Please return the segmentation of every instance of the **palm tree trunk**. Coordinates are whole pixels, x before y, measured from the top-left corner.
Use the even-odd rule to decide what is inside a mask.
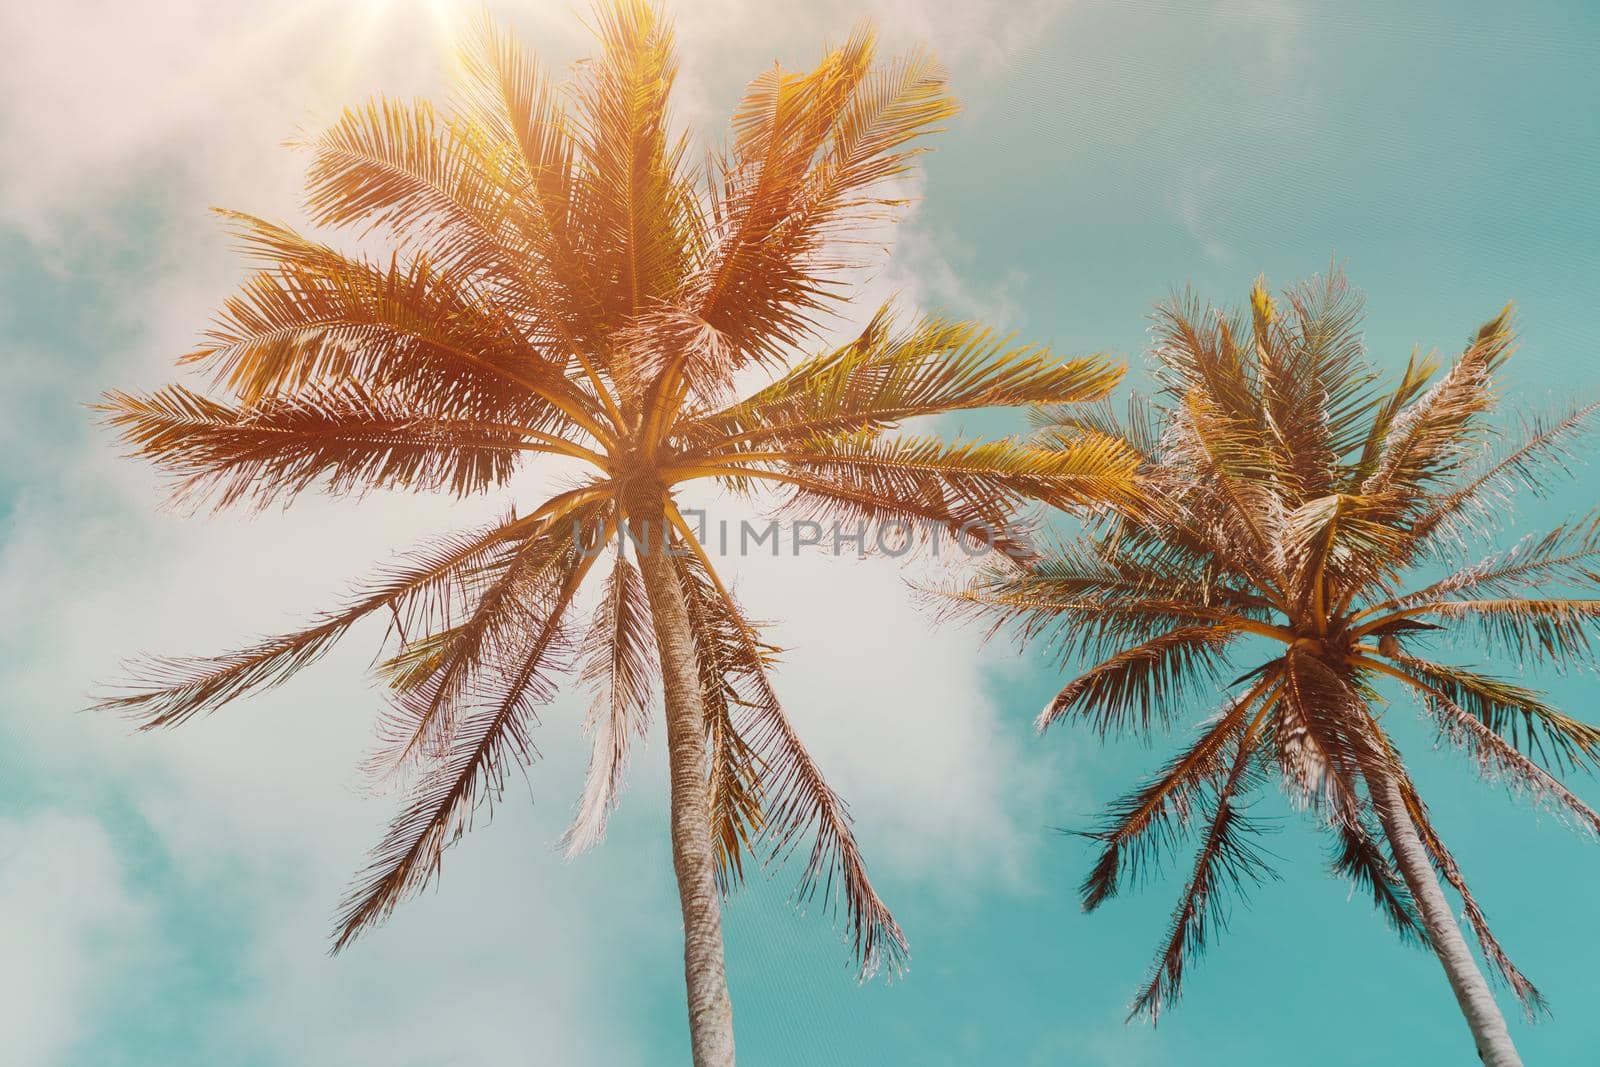
[[[641,574],[651,610],[662,670],[671,786],[671,830],[674,866],[678,885],[685,936],[685,972],[694,1067],[732,1067],[735,1061],[731,1003],[726,981],[719,895],[716,887],[707,776],[706,733],[698,665],[682,584],[672,560],[666,553],[666,521],[659,494],[640,494],[628,509],[634,526]]]
[[[1417,906],[1432,947],[1443,968],[1476,1043],[1479,1059],[1490,1067],[1523,1067],[1501,1012],[1463,936],[1455,916],[1437,880],[1426,851],[1407,808],[1396,777],[1391,776],[1385,780],[1373,782],[1375,806],[1399,868]]]

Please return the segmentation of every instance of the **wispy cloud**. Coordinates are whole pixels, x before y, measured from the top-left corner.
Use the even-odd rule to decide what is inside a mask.
[[[109,999],[116,996],[115,976],[145,934],[146,910],[126,887],[124,863],[107,831],[92,817],[50,809],[15,817],[0,817],[0,989],[0,1030],[6,1034],[6,1062],[17,1067],[45,1067],[65,1061]]]

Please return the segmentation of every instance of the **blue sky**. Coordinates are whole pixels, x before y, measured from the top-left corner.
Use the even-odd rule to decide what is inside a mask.
[[[434,91],[442,58],[436,30],[448,7],[298,2],[263,18],[244,5],[189,0],[156,14],[82,3],[6,10],[0,36],[23,42],[0,79],[0,449],[0,840],[0,1020],[10,1064],[445,1065],[526,1062],[682,1063],[685,1041],[659,735],[635,765],[622,811],[599,850],[569,862],[553,851],[582,780],[581,694],[556,702],[539,734],[544,758],[487,825],[449,855],[442,884],[345,957],[326,959],[323,938],[337,896],[396,799],[362,794],[357,770],[381,697],[364,682],[361,638],[288,687],[169,736],[129,737],[123,725],[76,713],[89,686],[137,649],[208,652],[314,610],[389,551],[497,508],[397,496],[206,520],[161,511],[150,474],[120,459],[80,406],[103,387],[157,384],[239,274],[203,210],[213,202],[293,218],[298,162],[278,142],[376,91]],[[928,158],[921,202],[866,294],[989,317],[1064,352],[1113,351],[1139,366],[1150,304],[1184,283],[1219,301],[1239,301],[1257,272],[1283,284],[1339,261],[1368,296],[1371,358],[1392,371],[1414,346],[1450,351],[1509,298],[1519,302],[1524,345],[1507,374],[1508,402],[1542,408],[1600,394],[1593,342],[1600,324],[1600,115],[1592,105],[1600,20],[1587,5],[1378,5],[976,2],[951,13],[930,0],[797,5],[690,0],[679,9],[685,68],[681,114],[713,131],[741,79],[775,57],[800,66],[864,12],[876,13],[892,41],[927,38],[949,63],[968,109]],[[1083,824],[1164,752],[1028,727],[1059,679],[1052,666],[958,631],[929,632],[892,560],[751,560],[738,579],[755,615],[780,620],[785,702],[835,785],[851,802],[876,881],[913,941],[912,970],[902,981],[857,986],[828,916],[791,906],[792,868],[746,886],[725,914],[739,1042],[748,1063],[1118,1064],[1467,1062],[1471,1047],[1436,963],[1398,944],[1365,902],[1325,874],[1322,838],[1274,798],[1283,881],[1259,889],[1188,980],[1182,1004],[1156,1028],[1121,1023],[1179,889],[1171,878],[1085,917],[1075,904],[1088,850],[1052,827]],[[1418,724],[1398,731],[1441,825],[1506,947],[1552,1000],[1554,1019],[1512,1029],[1529,1063],[1589,1063],[1596,1040],[1593,901],[1600,848],[1481,782]],[[553,61],[582,52],[568,5],[501,4],[500,13]],[[1582,470],[1550,500],[1522,500],[1515,528],[1539,529],[1600,497],[1596,471]],[[1595,719],[1590,678],[1539,678],[1575,715]]]

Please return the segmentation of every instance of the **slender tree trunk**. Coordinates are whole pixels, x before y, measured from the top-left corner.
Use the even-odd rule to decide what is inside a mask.
[[[666,553],[666,522],[659,491],[636,494],[628,510],[641,546],[638,551],[641,573],[651,610],[662,669],[671,785],[671,830],[674,866],[679,890],[685,937],[685,972],[694,1067],[733,1067],[735,1058],[731,1003],[727,988],[707,782],[707,742],[697,659],[682,585],[672,559]]]
[[[1490,1067],[1522,1067],[1522,1061],[1513,1044],[1501,1012],[1463,936],[1457,920],[1439,884],[1426,851],[1408,811],[1397,780],[1393,779],[1371,783],[1377,810],[1400,871],[1413,896],[1434,951],[1443,968],[1474,1038],[1480,1060]]]

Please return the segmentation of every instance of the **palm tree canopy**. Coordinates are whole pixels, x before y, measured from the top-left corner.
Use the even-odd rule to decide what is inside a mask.
[[[1155,507],[1106,515],[1031,563],[993,565],[949,601],[956,613],[972,613],[1057,648],[1066,663],[1088,663],[1042,711],[1037,726],[1080,720],[1102,735],[1173,728],[1191,709],[1222,707],[1201,720],[1198,736],[1154,777],[1114,804],[1091,836],[1101,853],[1080,890],[1087,910],[1100,905],[1197,832],[1199,849],[1154,968],[1132,1007],[1153,1017],[1177,997],[1186,965],[1225,920],[1228,892],[1272,874],[1268,856],[1255,845],[1246,795],[1273,780],[1318,816],[1334,838],[1333,869],[1363,888],[1402,936],[1426,938],[1374,815],[1373,785],[1396,781],[1435,869],[1459,892],[1483,953],[1529,1009],[1543,1002],[1496,941],[1414,786],[1384,720],[1378,683],[1392,679],[1413,694],[1445,739],[1468,753],[1484,773],[1531,794],[1591,831],[1600,831],[1600,816],[1561,783],[1562,772],[1600,759],[1600,729],[1564,715],[1531,689],[1435,658],[1430,643],[1454,635],[1524,663],[1593,664],[1600,577],[1600,514],[1584,516],[1483,559],[1469,549],[1490,534],[1507,495],[1559,472],[1600,405],[1526,422],[1522,440],[1496,451],[1495,376],[1514,347],[1510,306],[1483,325],[1451,363],[1412,356],[1398,382],[1385,385],[1364,358],[1361,303],[1336,269],[1323,278],[1288,290],[1277,303],[1258,281],[1243,312],[1225,313],[1184,294],[1158,310],[1155,321],[1156,392],[1119,417],[1108,403],[1040,410],[1036,441],[1072,450],[1115,434],[1137,453]],[[1424,564],[1447,572],[1435,582],[1412,577]]]
[[[624,0],[596,11],[599,55],[559,90],[532,56],[487,22],[466,43],[452,109],[378,99],[306,141],[310,221],[392,249],[373,259],[258,218],[222,213],[257,268],[185,363],[210,373],[210,394],[176,384],[147,395],[108,393],[102,408],[134,450],[176,476],[180,497],[221,506],[268,506],[316,489],[347,495],[394,488],[476,494],[503,487],[525,458],[560,457],[582,469],[573,486],[495,523],[422,548],[303,629],[222,656],[148,661],[132,684],[105,700],[150,728],[170,726],[288,678],[369,615],[393,621],[379,673],[393,692],[376,769],[413,778],[416,787],[346,901],[335,937],[340,948],[436,876],[442,853],[513,770],[531,761],[534,713],[570,671],[594,688],[592,768],[567,844],[579,849],[599,838],[618,793],[632,740],[646,729],[658,667],[647,602],[621,536],[637,512],[664,514],[696,641],[711,757],[706,776],[725,887],[753,848],[779,854],[812,837],[803,885],[843,899],[863,968],[898,959],[904,939],[868,879],[845,812],[783,713],[769,679],[773,652],[735,602],[672,500],[674,486],[705,478],[746,497],[773,485],[781,508],[868,521],[915,520],[955,530],[1002,527],[1024,498],[1074,505],[1129,495],[1139,458],[1115,438],[1089,437],[1052,449],[1013,439],[949,444],[890,433],[906,418],[980,407],[1080,401],[1105,395],[1122,372],[1104,358],[1065,361],[972,324],[933,317],[902,323],[886,308],[849,344],[803,360],[874,250],[859,239],[898,212],[895,182],[913,163],[921,139],[957,112],[938,65],[922,52],[879,62],[872,32],[861,29],[805,74],[773,68],[748,85],[725,146],[699,158],[668,117],[675,64],[670,26],[646,3]],[[573,618],[580,588],[602,557],[608,569],[592,620]]]

